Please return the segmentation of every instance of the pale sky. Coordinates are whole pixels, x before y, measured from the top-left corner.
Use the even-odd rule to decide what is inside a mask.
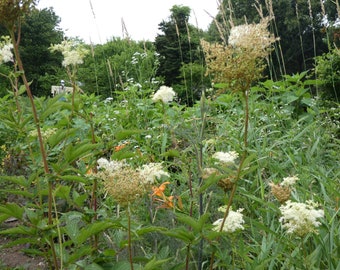
[[[153,41],[158,32],[158,24],[163,20],[167,20],[171,13],[170,10],[173,5],[178,5],[189,6],[192,11],[189,22],[205,31],[212,20],[208,13],[214,17],[217,13],[218,9],[217,4],[217,0],[40,0],[37,6],[40,9],[48,7],[53,7],[54,11],[61,19],[60,26],[68,37],[80,37],[87,43],[91,42],[95,43],[104,43],[113,37],[123,37],[122,26],[122,19],[130,37],[135,41],[148,40]]]

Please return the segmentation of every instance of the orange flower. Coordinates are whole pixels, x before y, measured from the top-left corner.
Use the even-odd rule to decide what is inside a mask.
[[[164,191],[166,187],[166,185],[170,184],[170,182],[166,182],[162,183],[159,187],[152,187],[153,193],[151,196],[157,196],[162,198],[165,197],[164,192]]]
[[[127,146],[130,142],[126,142],[126,143],[119,145],[115,147],[115,152],[117,152],[121,150]]]
[[[170,197],[165,197],[165,200],[164,201],[160,200],[158,200],[163,202],[164,203],[157,208],[174,208],[174,204],[173,202],[174,196],[168,196]]]

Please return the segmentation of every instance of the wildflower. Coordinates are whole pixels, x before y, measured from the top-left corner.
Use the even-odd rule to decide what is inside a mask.
[[[244,228],[243,224],[244,222],[243,215],[241,212],[244,210],[241,208],[236,211],[230,210],[224,224],[223,225],[222,231],[229,233],[232,233],[238,230],[243,230]],[[214,227],[213,230],[217,231],[221,231],[221,227],[222,225],[223,219],[218,219],[213,223]],[[220,206],[219,211],[225,211],[225,207],[221,207]]]
[[[139,169],[139,172],[141,175],[145,184],[153,184],[157,179],[161,179],[163,177],[167,178],[170,177],[169,173],[165,172],[162,168],[162,164],[160,163],[148,163],[150,164],[143,165],[141,169]]]
[[[244,48],[250,50],[254,50],[259,51],[264,50],[270,47],[275,40],[271,35],[267,29],[268,19],[264,19],[261,23],[257,24],[247,24],[236,26],[231,28],[229,37],[227,42],[234,47]]]
[[[64,67],[71,66],[76,66],[83,63],[83,59],[86,55],[88,52],[88,50],[82,47],[82,46],[71,40],[65,40],[61,43],[56,45],[52,45],[50,48],[51,51],[59,51],[63,54],[64,58],[62,64]]]
[[[201,40],[201,45],[204,52],[207,65],[206,75],[212,75],[213,79],[213,83],[227,83],[228,87],[233,91],[239,91],[244,92],[249,90],[251,83],[262,77],[262,72],[266,66],[264,60],[270,52],[272,43],[274,43],[277,39],[271,35],[267,28],[269,20],[265,18],[258,24],[241,25],[232,28],[229,36],[228,45],[215,43],[214,44]]]
[[[139,173],[134,169],[129,166],[125,166],[119,170],[113,171],[106,173],[102,171],[97,173],[98,177],[103,179],[104,183],[105,189],[109,195],[111,195],[114,200],[121,205],[126,205],[133,202],[147,192],[146,191]]]
[[[283,178],[283,180],[280,184],[276,184],[272,183],[269,184],[271,188],[271,192],[276,198],[280,203],[282,203],[286,202],[289,198],[291,193],[291,189],[293,186],[299,179],[297,176],[293,176],[291,177],[287,177]]]
[[[236,159],[237,159],[239,155],[238,153],[234,151],[229,151],[231,152],[217,152],[213,155],[213,159],[214,158],[227,165],[231,165],[234,164]]]
[[[280,209],[282,215],[279,220],[282,224],[282,228],[287,229],[287,234],[295,234],[298,236],[302,236],[310,232],[314,233],[317,232],[316,229],[321,224],[317,219],[324,217],[324,211],[320,209],[318,210],[314,208],[319,205],[312,201],[308,201],[305,203],[291,202],[290,200],[286,202],[286,204],[281,206]]]
[[[296,175],[295,176],[283,178],[283,181],[279,184],[282,186],[286,187],[290,187],[294,185],[299,179]]]
[[[112,172],[119,170],[128,165],[124,162],[126,161],[110,161],[104,158],[101,158],[97,160],[98,166],[98,170],[103,170],[109,173]]]
[[[162,183],[159,187],[152,187],[153,193],[151,196],[155,196],[162,197],[163,199],[164,195],[164,190],[166,189],[166,185],[170,184],[170,182],[166,182]]]
[[[291,194],[291,190],[290,187],[286,186],[282,186],[279,184],[270,183],[269,185],[271,188],[271,192],[280,203],[282,203],[286,202],[289,198]]]
[[[172,101],[176,95],[176,94],[171,87],[163,86],[161,86],[159,90],[156,92],[152,98],[152,99],[154,102],[161,101],[164,103],[168,103]]]
[[[13,49],[13,44],[12,44],[9,36],[4,36],[2,37],[3,41],[0,42],[0,64],[9,62],[13,62],[13,55],[11,49]]]

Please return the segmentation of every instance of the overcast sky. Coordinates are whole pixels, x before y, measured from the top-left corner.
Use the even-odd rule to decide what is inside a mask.
[[[134,40],[148,40],[153,41],[158,32],[158,24],[163,20],[167,20],[170,15],[170,10],[173,5],[178,5],[189,6],[192,11],[189,22],[201,29],[206,30],[212,19],[206,12],[214,16],[217,14],[217,0],[40,0],[37,7],[40,9],[48,7],[53,7],[54,11],[61,19],[60,25],[68,37],[79,37],[85,40],[85,42],[104,43],[113,37],[123,37],[122,33],[122,19],[130,37]]]

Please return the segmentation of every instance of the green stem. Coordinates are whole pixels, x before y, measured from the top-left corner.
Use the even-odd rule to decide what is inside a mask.
[[[40,123],[35,105],[34,100],[29,84],[25,75],[22,61],[20,55],[19,51],[20,35],[16,38],[15,34],[14,29],[8,29],[10,34],[11,39],[13,44],[13,48],[15,57],[22,80],[26,89],[27,94],[29,98],[32,110],[33,116],[37,131],[40,148],[43,164],[45,174],[48,175],[50,172],[48,166],[46,153],[41,133]],[[48,225],[52,225],[53,221],[52,216],[52,200],[53,184],[50,180],[48,183]],[[51,236],[51,248],[53,259],[55,269],[58,269],[58,264],[56,254],[53,243],[53,240]]]
[[[220,232],[222,232],[224,225],[229,213],[232,204],[234,199],[237,187],[237,182],[239,181],[244,162],[247,156],[248,139],[249,113],[249,94],[247,90],[243,92],[243,96],[245,103],[245,112],[244,119],[245,117],[244,128],[244,134],[243,141],[244,147],[243,154],[240,161],[237,172],[228,202],[221,225],[220,230]],[[214,251],[211,257],[210,262],[210,269],[212,270],[213,268],[214,259],[215,255],[215,251]]]
[[[129,255],[130,269],[132,270],[134,269],[133,262],[132,253],[131,236],[131,220],[130,203],[128,206],[128,251]]]

